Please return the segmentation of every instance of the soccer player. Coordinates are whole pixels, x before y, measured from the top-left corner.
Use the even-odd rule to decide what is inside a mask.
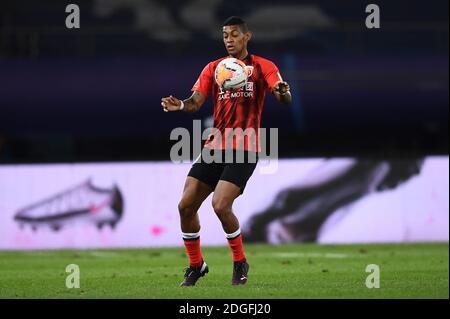
[[[248,53],[247,46],[252,36],[245,21],[241,18],[233,16],[227,19],[222,26],[223,39],[228,55],[206,65],[192,89],[193,94],[188,99],[180,100],[172,96],[162,98],[161,104],[165,112],[174,111],[195,112],[199,110],[211,92],[213,96],[214,110],[214,128],[221,134],[212,134],[203,147],[213,152],[242,151],[246,161],[227,163],[222,161],[206,162],[200,157],[193,165],[186,179],[183,194],[178,206],[180,217],[182,235],[189,259],[190,265],[187,269],[181,286],[194,286],[198,279],[208,273],[208,267],[202,256],[200,244],[200,224],[197,212],[204,200],[213,192],[212,206],[221,223],[231,250],[234,265],[232,279],[232,285],[246,284],[249,268],[244,252],[241,232],[239,222],[232,209],[234,200],[243,193],[245,187],[256,166],[256,160],[251,160],[250,152],[258,153],[260,149],[258,131],[266,91],[273,93],[277,100],[284,104],[291,104],[291,97],[289,85],[283,81],[276,65],[267,59]],[[240,90],[241,95],[224,92],[215,81],[214,72],[220,61],[229,57],[237,58],[249,66],[253,66],[253,70],[245,87]],[[247,130],[254,133],[242,136],[243,143],[238,143],[234,140],[228,144],[226,131],[230,129],[238,129]],[[251,143],[256,139],[257,143]]]

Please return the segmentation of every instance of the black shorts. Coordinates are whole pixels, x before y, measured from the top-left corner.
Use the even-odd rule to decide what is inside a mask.
[[[253,173],[256,167],[258,158],[257,154],[253,153],[249,156],[250,152],[241,152],[242,157],[245,161],[241,162],[236,161],[236,157],[237,153],[233,150],[234,162],[225,162],[225,153],[221,151],[215,151],[221,153],[221,161],[209,163],[205,162],[202,157],[199,157],[190,170],[188,176],[193,177],[210,186],[214,191],[220,179],[234,184],[240,188],[242,194],[249,179]]]

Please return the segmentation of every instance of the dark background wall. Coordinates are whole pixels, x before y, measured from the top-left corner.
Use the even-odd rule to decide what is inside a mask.
[[[2,1],[0,20],[0,162],[24,162],[168,159],[170,146],[169,132],[177,126],[192,128],[192,119],[206,119],[213,113],[211,100],[197,114],[173,113],[168,114],[161,111],[160,98],[169,94],[184,98],[190,94],[190,89],[205,64],[224,55],[225,51],[221,42],[221,23],[227,16],[237,14],[247,19],[254,35],[249,52],[272,59],[279,67],[284,78],[291,84],[294,100],[291,108],[279,106],[271,95],[266,98],[262,127],[278,127],[280,134],[280,155],[285,156],[335,156],[429,154],[448,154],[448,1],[375,1],[381,8],[381,30],[368,30],[365,26],[365,1],[208,1],[92,0],[74,1],[81,8],[81,30],[65,29],[65,7],[70,1],[21,1]]]

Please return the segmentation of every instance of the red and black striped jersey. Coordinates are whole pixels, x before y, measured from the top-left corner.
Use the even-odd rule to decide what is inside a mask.
[[[253,71],[246,84],[243,88],[235,91],[223,91],[214,78],[214,73],[217,65],[224,59],[229,57],[224,57],[207,64],[201,73],[198,79],[192,88],[192,91],[198,91],[207,97],[212,93],[214,106],[214,132],[205,143],[205,147],[213,149],[230,149],[251,151],[255,151],[259,152],[261,150],[259,133],[262,112],[265,96],[267,91],[271,91],[277,82],[282,80],[281,76],[277,67],[273,62],[255,55],[249,55],[242,61],[249,66],[253,66]]]

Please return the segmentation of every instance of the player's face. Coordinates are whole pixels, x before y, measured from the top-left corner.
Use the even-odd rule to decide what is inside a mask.
[[[250,37],[249,32],[245,33],[242,32],[238,25],[234,25],[230,26],[223,26],[223,40],[227,51],[231,56],[235,56],[242,52],[246,49],[248,41]]]

